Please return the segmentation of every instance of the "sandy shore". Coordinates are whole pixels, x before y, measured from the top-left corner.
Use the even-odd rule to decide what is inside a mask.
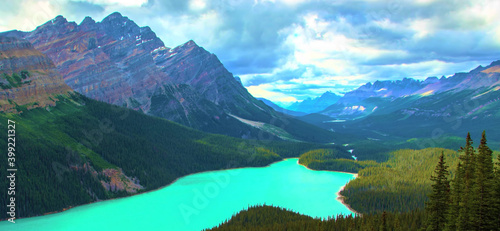
[[[360,216],[362,215],[350,207],[350,205],[344,202],[344,197],[339,193],[344,190],[344,189],[347,184],[345,185],[343,185],[336,194],[337,198],[336,199],[350,210],[350,211],[358,216]],[[334,172],[338,172],[342,173],[351,174],[355,177],[354,178],[353,180],[358,177],[358,174],[356,173],[347,172],[339,171],[332,171]],[[297,163],[302,166],[310,170],[315,171],[330,171],[328,170],[317,170],[311,169],[306,166],[299,163],[299,160],[297,160]]]
[[[350,207],[350,205],[344,202],[344,197],[340,194],[344,189],[347,184],[340,187],[340,188],[336,195],[337,195],[337,198],[335,198],[350,210],[350,211],[358,216],[360,216],[362,215]],[[358,177],[358,174],[348,173],[351,174],[356,178]],[[348,172],[343,172],[346,173]]]

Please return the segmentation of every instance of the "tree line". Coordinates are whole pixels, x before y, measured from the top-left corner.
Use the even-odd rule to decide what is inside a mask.
[[[500,154],[495,164],[492,150],[487,146],[486,138],[484,132],[478,149],[472,148],[472,141],[468,133],[465,147],[462,147],[459,153],[444,149],[402,150],[391,154],[392,156],[383,166],[371,167],[361,170],[359,180],[373,175],[372,171],[383,173],[388,177],[401,174],[401,172],[388,170],[395,167],[400,168],[404,163],[408,164],[406,173],[417,180],[413,181],[401,180],[401,184],[415,184],[415,186],[402,191],[398,194],[403,195],[420,187],[428,188],[417,192],[418,198],[424,193],[426,199],[423,207],[420,202],[413,210],[408,206],[399,206],[395,204],[384,208],[388,210],[371,209],[364,207],[362,216],[339,216],[326,220],[316,219],[280,208],[269,206],[255,206],[240,212],[218,226],[208,230],[215,231],[234,230],[253,231],[276,230],[312,230],[316,231],[333,230],[368,230],[373,231],[432,230],[500,230]],[[382,187],[386,184],[391,184],[392,180],[376,182],[371,179],[363,182],[371,182],[372,187]],[[370,206],[377,206],[376,201],[368,200],[361,198],[353,198],[353,202],[360,199]],[[406,200],[393,199],[399,203],[407,203],[413,200],[413,196],[409,195]],[[375,193],[368,188],[364,188],[376,199],[380,199],[380,194]],[[445,160],[457,167],[451,171],[448,167]],[[438,158],[438,165],[433,169],[434,164],[430,164]],[[423,180],[418,174],[427,176],[427,180]],[[388,201],[391,196],[399,195],[395,193],[389,195]],[[377,174],[377,179],[385,176]],[[320,156],[327,153],[317,152]],[[396,186],[385,185],[386,188]],[[428,174],[430,168],[432,173]]]

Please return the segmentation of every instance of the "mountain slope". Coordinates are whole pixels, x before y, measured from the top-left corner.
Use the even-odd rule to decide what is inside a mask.
[[[0,70],[1,74],[0,81],[0,111],[15,112],[17,106],[22,106],[31,108],[40,107],[44,107],[48,105],[55,105],[56,101],[53,96],[60,94],[66,94],[72,91],[64,82],[61,76],[55,71],[55,67],[51,60],[35,49],[28,41],[16,39],[11,37],[0,37]]]
[[[64,77],[65,82],[76,91],[89,97],[101,101],[138,110],[148,114],[168,119],[196,129],[209,132],[248,138],[273,137],[277,139],[276,135],[245,124],[230,115],[234,115],[248,120],[261,122],[284,128],[288,133],[309,141],[323,142],[330,139],[332,134],[291,118],[284,117],[251,96],[248,92],[219,61],[217,57],[191,41],[174,48],[165,47],[163,43],[149,27],[140,27],[131,20],[118,13],[113,13],[97,23],[88,16],[79,25],[60,16],[40,26],[36,30],[29,32],[12,31],[3,33],[3,35],[22,37],[30,41],[38,49],[54,61],[58,70]],[[296,132],[299,128],[306,129],[305,133],[320,134],[314,139]]]
[[[315,144],[306,143],[266,142],[251,141],[219,135],[205,133],[159,118],[128,109],[90,99],[78,93],[70,91],[47,57],[34,49],[28,42],[13,38],[0,37],[0,53],[4,56],[0,61],[3,65],[0,75],[8,73],[12,70],[28,70],[30,82],[7,89],[11,101],[18,104],[5,111],[0,111],[0,130],[5,131],[15,129],[15,141],[10,140],[7,132],[0,133],[0,146],[7,147],[7,143],[15,142],[15,161],[8,160],[16,170],[16,204],[16,217],[29,217],[62,210],[71,207],[96,201],[130,195],[159,188],[168,184],[177,178],[195,172],[250,166],[263,166],[288,156],[297,156],[308,149],[322,147]],[[0,187],[9,188],[9,178],[1,177]],[[0,220],[6,219],[8,207],[2,206]],[[34,97],[25,98],[26,91],[35,88]],[[8,204],[9,197],[1,196],[0,203]],[[9,166],[6,158],[1,158],[0,162],[1,166]],[[48,100],[44,107],[39,99]],[[8,102],[2,102],[2,108],[7,108]]]

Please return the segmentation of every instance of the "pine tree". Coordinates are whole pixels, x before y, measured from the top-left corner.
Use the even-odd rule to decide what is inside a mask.
[[[476,158],[475,175],[472,198],[473,210],[474,230],[489,230],[493,229],[494,215],[493,207],[494,209],[493,186],[493,173],[492,150],[487,145],[485,133],[483,130],[481,141],[478,149],[478,153]]]
[[[382,219],[380,229],[378,230],[383,231],[388,231],[387,218],[387,212],[385,211],[383,211],[382,215]]]
[[[444,152],[442,152],[439,158],[439,161],[434,172],[435,176],[431,176],[431,181],[433,181],[432,188],[432,192],[429,197],[429,201],[427,207],[429,217],[428,222],[428,230],[432,230],[436,231],[444,229],[447,219],[446,215],[448,210],[450,194],[450,185],[449,181],[447,177],[449,175],[448,168],[445,163],[444,156]]]
[[[464,154],[460,156],[464,170],[463,185],[463,189],[461,199],[459,206],[459,214],[457,222],[457,230],[461,230],[465,231],[472,230],[473,226],[473,219],[472,221],[473,213],[473,204],[472,202],[473,198],[473,194],[472,190],[474,183],[475,156],[475,152],[472,146],[472,140],[468,132],[466,140],[466,146],[463,148]]]
[[[500,154],[498,157],[498,162],[495,164],[497,165],[496,168],[494,182],[494,194],[493,198],[495,199],[494,214],[496,214],[495,220],[493,225],[500,231]]]
[[[460,161],[457,165],[455,176],[452,182],[452,186],[450,194],[450,200],[451,202],[449,207],[447,223],[445,230],[453,231],[457,230],[457,222],[460,210],[460,205],[461,199],[463,192],[463,180],[465,173],[464,169]]]

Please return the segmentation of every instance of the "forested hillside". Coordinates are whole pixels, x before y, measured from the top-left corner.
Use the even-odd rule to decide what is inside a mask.
[[[315,219],[279,208],[267,206],[257,206],[241,212],[219,226],[209,230],[337,230],[457,230],[500,230],[500,156],[488,148],[484,132],[479,146],[475,151],[472,145],[472,141],[468,134],[466,144],[458,153],[451,150],[442,149],[402,150],[392,153],[389,161],[360,170],[358,178],[350,182],[342,194],[351,196],[352,207],[362,212],[362,216],[340,216],[326,220]],[[308,157],[314,156],[319,157],[332,156],[331,152],[323,150],[307,153]]]
[[[299,163],[312,169],[317,170],[339,171],[355,173],[367,167],[380,165],[376,161],[372,160],[360,161],[355,160],[350,156],[332,149],[315,149],[307,152],[301,155],[299,159]]]
[[[437,148],[429,148],[421,150],[401,150],[393,152],[388,161],[381,163],[377,166],[370,167],[363,169],[358,172],[358,178],[348,183],[345,188],[341,193],[345,198],[345,201],[355,210],[362,213],[375,213],[385,211],[395,211],[402,212],[424,207],[427,200],[427,196],[431,190],[431,184],[430,177],[440,154],[443,152],[451,165],[455,165],[458,161],[458,153],[452,150]]]
[[[339,216],[333,219],[323,220],[313,218],[280,208],[268,206],[257,206],[241,212],[234,216],[229,220],[217,227],[206,230],[215,231],[269,231],[274,230],[303,231],[326,231],[361,230],[365,231],[379,230],[383,231],[396,230],[417,230],[425,226],[425,213],[422,211],[416,211],[405,213],[392,213],[370,214],[355,217],[349,216]]]
[[[145,115],[139,112],[114,106],[86,98],[78,94],[70,96],[61,96],[57,98],[57,106],[27,110],[28,105],[15,108],[20,114],[1,113],[0,130],[5,131],[0,136],[0,146],[7,147],[7,120],[15,121],[15,149],[17,173],[17,185],[16,200],[21,202],[18,207],[18,217],[28,217],[56,211],[94,201],[123,196],[151,190],[167,185],[177,178],[191,173],[247,166],[264,166],[283,158],[276,151],[284,157],[296,156],[312,148],[320,148],[324,145],[304,143],[266,142],[240,139],[200,132],[166,120]],[[0,187],[7,188],[8,179],[4,177],[0,180]],[[0,220],[6,218],[5,207],[1,208]],[[7,158],[2,158],[0,164],[7,167]],[[0,197],[0,203],[7,204],[6,197]]]

